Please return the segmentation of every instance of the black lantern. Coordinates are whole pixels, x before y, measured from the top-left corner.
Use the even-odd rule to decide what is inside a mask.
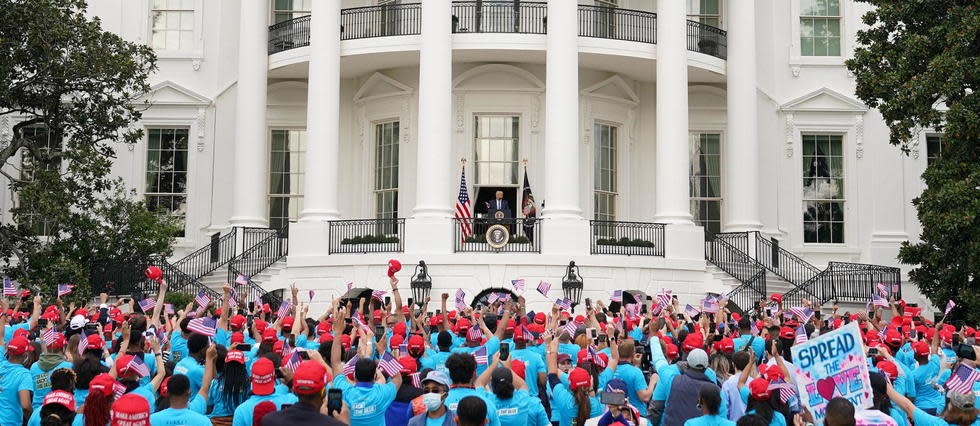
[[[432,286],[431,279],[427,272],[427,267],[424,261],[420,260],[416,268],[410,284],[414,302],[421,308],[424,304],[426,299],[429,295]]]
[[[584,284],[578,269],[573,260],[568,264],[566,276],[562,279],[562,288],[565,298],[569,299],[574,309],[574,306],[580,303]]]

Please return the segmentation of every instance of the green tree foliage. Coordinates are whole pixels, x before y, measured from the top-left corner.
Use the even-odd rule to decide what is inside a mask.
[[[913,200],[922,228],[919,243],[904,243],[898,258],[905,264],[915,265],[909,276],[935,305],[943,307],[949,298],[961,306],[980,306],[980,179],[980,98],[976,92],[980,87],[980,4],[973,0],[860,0],[876,7],[862,18],[869,27],[858,32],[859,45],[847,66],[856,76],[858,97],[871,106],[879,109],[891,131],[890,142],[908,153],[922,129],[930,128],[944,134],[941,158],[929,166],[922,176],[927,186],[921,195]],[[964,312],[973,322],[980,321],[980,309]]]
[[[128,42],[102,29],[99,20],[88,17],[85,0],[0,0],[0,103],[0,117],[14,123],[10,137],[0,141],[0,160],[5,164],[0,173],[11,183],[9,188],[16,202],[10,211],[14,220],[0,225],[0,258],[6,262],[5,272],[18,280],[22,287],[40,289],[43,294],[54,294],[56,284],[75,283],[75,298],[87,297],[90,265],[98,259],[133,258],[155,254],[168,254],[178,227],[173,220],[148,211],[142,201],[110,175],[116,148],[139,141],[143,132],[134,126],[141,116],[137,98],[149,90],[148,77],[155,69],[156,57],[149,47]]]

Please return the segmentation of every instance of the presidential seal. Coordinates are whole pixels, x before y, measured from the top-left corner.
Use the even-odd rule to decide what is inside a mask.
[[[503,225],[497,224],[489,227],[486,232],[485,237],[487,244],[491,247],[499,250],[506,246],[509,241],[510,233],[507,227]]]

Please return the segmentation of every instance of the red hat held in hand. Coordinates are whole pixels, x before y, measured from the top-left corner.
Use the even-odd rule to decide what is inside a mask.
[[[402,267],[401,263],[398,260],[392,259],[388,261],[388,269],[387,273],[388,277],[393,277],[395,273],[399,272]]]
[[[155,266],[151,266],[146,268],[144,272],[145,276],[150,279],[159,283],[161,283],[163,279],[163,271],[159,268]]]

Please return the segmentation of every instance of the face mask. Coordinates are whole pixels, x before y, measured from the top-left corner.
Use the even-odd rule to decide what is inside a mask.
[[[442,395],[437,393],[427,393],[423,395],[423,403],[428,411],[434,411],[439,409],[442,405]]]

